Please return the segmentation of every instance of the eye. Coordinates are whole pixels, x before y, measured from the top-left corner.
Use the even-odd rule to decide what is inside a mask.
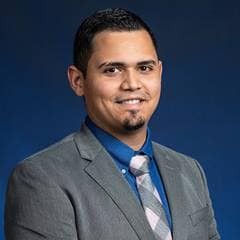
[[[152,68],[154,67],[147,65],[143,65],[139,67],[140,71],[144,72],[148,72],[154,69]]]
[[[120,72],[120,69],[116,67],[109,67],[111,68],[106,68],[104,71],[104,73],[110,74],[114,74],[115,73]]]

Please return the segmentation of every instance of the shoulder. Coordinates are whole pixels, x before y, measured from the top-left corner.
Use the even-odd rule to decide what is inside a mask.
[[[154,155],[155,154],[160,155],[160,158],[164,158],[163,162],[168,166],[175,169],[183,175],[181,176],[187,176],[193,178],[191,179],[196,179],[200,180],[200,178],[202,182],[205,182],[205,175],[203,170],[199,162],[195,159],[189,156],[182,153],[176,151],[168,147],[167,147],[155,142],[153,142]],[[158,155],[157,158],[159,157]]]
[[[193,158],[189,156],[172,149],[172,148],[167,147],[162,145],[158,143],[153,141],[152,144],[153,144],[153,148],[155,151],[156,152],[164,155],[168,158],[170,158],[177,161],[178,163],[187,164],[193,164],[196,160]]]
[[[41,177],[46,176],[59,183],[63,181],[70,181],[84,173],[84,168],[88,165],[90,160],[95,158],[98,154],[103,148],[101,144],[97,140],[88,128],[83,124],[80,130],[67,136],[61,140],[54,144],[32,155],[20,162],[18,164],[13,172],[14,174],[18,176],[18,174],[24,175],[23,171],[24,172],[35,174],[38,176],[42,173]]]
[[[23,178],[34,179],[39,177],[44,178],[50,178],[55,180],[60,179],[60,176],[65,176],[64,179],[73,172],[76,167],[81,168],[82,161],[79,155],[78,149],[74,140],[78,133],[72,133],[61,140],[50,146],[34,154],[19,162],[12,172],[12,176],[16,179],[20,177]]]
[[[74,138],[77,133],[73,133],[65,137],[59,141],[53,144],[48,147],[37,152],[23,160],[18,164],[21,165],[22,165],[35,162],[36,161],[37,162],[41,161],[48,162],[49,160],[54,161],[54,159],[61,159],[65,157],[65,156],[74,152],[75,150]]]

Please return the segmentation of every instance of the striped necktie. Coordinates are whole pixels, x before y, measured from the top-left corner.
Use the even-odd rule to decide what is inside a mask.
[[[162,202],[158,192],[150,177],[148,164],[150,159],[145,155],[138,155],[131,158],[130,164],[130,170],[135,177],[136,177],[136,181],[138,190],[141,200],[147,219],[155,235],[156,239],[161,240],[172,240],[172,237],[162,204]]]

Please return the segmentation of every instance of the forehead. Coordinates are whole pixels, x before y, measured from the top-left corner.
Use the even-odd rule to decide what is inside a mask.
[[[104,31],[97,34],[93,37],[92,48],[93,48],[92,57],[111,58],[128,58],[135,57],[157,58],[157,54],[153,43],[150,34],[145,30],[136,30],[134,31]]]

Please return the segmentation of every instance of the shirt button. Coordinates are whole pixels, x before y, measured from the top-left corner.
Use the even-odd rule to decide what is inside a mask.
[[[124,175],[126,173],[126,169],[122,169],[121,171]]]

